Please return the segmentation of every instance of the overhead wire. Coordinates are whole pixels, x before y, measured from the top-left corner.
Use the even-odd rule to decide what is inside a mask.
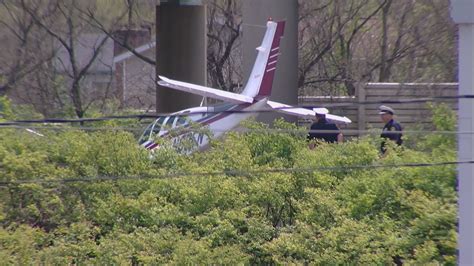
[[[39,184],[62,183],[92,182],[109,181],[134,180],[140,180],[163,179],[178,178],[194,176],[197,177],[216,176],[221,175],[237,175],[244,176],[268,173],[287,173],[302,172],[329,171],[341,171],[356,170],[375,169],[398,168],[429,167],[474,164],[474,161],[442,161],[444,162],[424,163],[412,163],[390,164],[355,165],[338,166],[330,167],[293,168],[278,168],[255,170],[231,170],[208,172],[193,172],[167,173],[159,175],[147,176],[106,176],[84,177],[61,179],[23,179],[11,181],[0,181],[0,186],[18,185],[25,184]]]
[[[336,103],[322,104],[321,107],[346,107],[363,105],[382,104],[398,104],[415,103],[434,102],[438,102],[446,100],[469,99],[474,99],[474,95],[468,94],[463,95],[449,96],[439,96],[427,97],[417,98],[395,99],[371,100],[360,101],[354,102],[340,103]],[[304,105],[300,107],[305,107]]]
[[[231,130],[221,129],[213,129],[214,132],[228,132],[249,133],[253,132],[278,133],[296,134],[301,133],[339,133],[339,132],[351,135],[360,134],[380,134],[380,130],[376,129],[360,130],[362,129],[345,129],[343,128],[339,130],[317,130],[307,129],[302,127],[298,129],[282,129],[269,127],[267,128],[240,128]],[[76,126],[49,125],[43,126],[37,126],[23,125],[12,125],[0,126],[0,129],[4,128],[17,129],[21,130],[26,129],[42,130],[67,131],[71,130],[84,131],[143,131],[144,127],[126,127],[114,126],[108,127],[100,126],[96,127]],[[474,131],[461,131],[455,130],[451,131],[443,130],[403,130],[402,134],[411,134],[415,135],[418,134],[457,135],[459,134],[464,135],[474,134]],[[169,130],[171,131],[178,130],[183,133],[196,131],[196,128],[176,128]]]
[[[121,119],[155,119],[162,116],[178,115],[189,116],[191,113],[181,114],[161,113],[163,114],[147,114],[114,116],[110,116],[95,118],[69,119],[50,119],[28,120],[23,120],[0,122],[0,128],[6,128],[27,129],[31,128],[38,129],[71,130],[142,130],[142,128],[120,127],[85,127],[82,125],[78,127],[62,127],[57,124],[71,123],[94,122]],[[341,168],[329,167],[323,167],[307,169],[277,169],[265,170],[265,172],[281,172],[304,171],[314,171],[318,170],[323,171],[327,170],[373,168],[400,167],[418,167],[473,163],[472,161],[465,161],[463,162],[416,163],[393,165],[371,165],[345,166]],[[474,95],[460,95],[458,96],[445,96],[417,99],[387,100],[331,104],[324,105],[325,107],[332,106],[344,106],[366,104],[379,104],[417,102],[430,102],[443,99],[458,99],[463,98],[470,99],[474,98]],[[252,129],[247,128],[238,130],[242,132],[267,132],[307,134],[308,130],[298,129],[278,129],[274,128]],[[420,130],[412,130],[410,131],[403,131],[404,134],[467,134],[473,134],[474,132],[470,131],[442,131]],[[342,129],[340,131],[346,134],[375,133],[380,133],[373,130],[366,130]],[[51,182],[61,182],[86,181],[92,179],[76,178],[71,179],[57,180],[51,180]],[[169,174],[160,176],[155,178],[163,178],[177,176],[196,175],[196,173],[183,173],[179,174]],[[120,180],[125,178],[119,177],[100,177],[95,180]],[[214,174],[230,174],[230,171],[217,173],[206,173],[207,175]],[[249,111],[252,112],[271,112],[275,110],[263,110]],[[223,113],[210,111],[211,112],[197,112],[191,114],[208,113]],[[48,124],[41,126],[31,126],[31,124],[40,124],[38,123]],[[309,132],[327,132],[329,131],[311,130]],[[243,111],[234,111],[225,111],[226,112],[238,113]],[[6,183],[17,182],[28,182],[26,181],[11,181]],[[295,107],[284,107],[283,109],[291,109]],[[50,182],[47,180],[41,180],[37,182]],[[0,182],[0,185],[7,184],[4,182]],[[243,172],[232,172],[235,174]],[[133,177],[128,177],[124,179],[130,179]],[[213,131],[219,132],[218,129]],[[193,128],[188,131],[193,131]]]
[[[0,129],[17,129],[21,130],[26,129],[43,130],[48,131],[46,130],[61,131],[70,131],[74,130],[81,131],[106,131],[104,130],[111,131],[144,131],[144,126],[149,124],[148,122],[144,125],[139,127],[121,126],[109,126],[111,127],[103,126],[65,126],[61,124],[59,125],[24,125],[26,124],[12,125],[0,126]]]
[[[420,163],[390,164],[366,165],[356,165],[340,167],[291,168],[280,168],[260,170],[233,170],[218,172],[194,173],[169,173],[151,177],[115,176],[102,176],[90,178],[77,178],[42,180],[37,179],[31,180],[0,181],[0,186],[30,183],[65,183],[116,180],[139,179],[152,179],[194,176],[224,175],[244,175],[264,173],[278,173],[324,171],[343,171],[361,169],[395,168],[404,167],[427,167],[453,165],[470,164],[474,163],[474,161],[452,161],[450,162]],[[154,119],[158,117],[172,115],[179,116],[176,114],[165,113],[161,114],[145,114],[135,115],[113,116],[94,118],[72,119],[57,119],[25,120],[9,121],[0,123],[0,128],[5,128],[26,129],[30,128],[39,129],[72,130],[142,130],[141,128],[121,127],[86,127],[82,126],[76,127],[62,127],[56,124],[87,122],[94,122],[118,119]],[[364,104],[379,104],[417,102],[429,102],[441,99],[458,99],[463,98],[470,99],[474,98],[474,95],[461,95],[457,96],[445,96],[417,99],[371,101],[347,103],[331,104],[323,105],[326,107],[331,106],[335,107]],[[240,129],[239,131],[250,132],[268,131],[280,133],[303,133],[305,134],[309,131],[300,129],[277,129],[273,128],[251,129]],[[427,133],[434,134],[473,134],[474,132],[470,131],[439,131],[414,130],[410,131],[403,131],[404,134],[423,134]],[[372,130],[362,130],[342,129],[341,132],[348,133],[379,133]],[[51,124],[40,126],[32,126],[27,124],[38,124],[36,123]],[[271,112],[274,110],[257,110],[252,112]],[[324,132],[317,130],[310,130],[309,132]],[[191,114],[208,113],[213,113],[212,112],[200,112]],[[235,113],[243,111],[231,111],[225,111]],[[182,115],[189,116],[190,112]],[[295,107],[287,107],[290,109]]]
[[[35,119],[16,120],[10,121],[0,122],[0,126],[23,124],[48,123],[74,123],[95,122],[112,120],[131,119],[151,119],[166,116],[185,116],[216,113],[263,113],[272,112],[280,110],[290,110],[296,108],[302,108],[311,109],[315,107],[347,107],[363,105],[378,104],[398,104],[411,103],[434,102],[438,102],[442,100],[470,99],[474,99],[474,95],[460,95],[456,96],[437,96],[425,98],[419,98],[397,99],[399,100],[392,99],[367,101],[340,103],[334,103],[322,104],[317,106],[307,105],[284,107],[280,107],[272,109],[268,108],[257,110],[210,110],[188,113],[165,113],[143,114],[112,116],[97,117],[95,118],[80,118],[72,119],[57,118]]]

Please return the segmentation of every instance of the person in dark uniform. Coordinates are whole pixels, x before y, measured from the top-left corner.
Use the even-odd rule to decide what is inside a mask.
[[[343,140],[343,136],[336,124],[330,122],[326,120],[326,112],[319,111],[315,111],[315,122],[311,125],[309,133],[307,137],[308,141],[310,141],[309,148],[312,149],[315,147],[315,143],[311,140],[320,140],[324,141],[328,143],[341,143]],[[327,132],[320,132],[322,131],[329,131]]]
[[[380,149],[383,154],[386,150],[385,144],[387,139],[394,141],[397,145],[401,145],[403,141],[402,136],[403,136],[402,132],[403,130],[401,125],[396,121],[395,121],[393,117],[395,113],[393,109],[388,106],[383,105],[379,107],[379,112],[381,119],[385,124],[382,130],[381,138],[383,138]]]

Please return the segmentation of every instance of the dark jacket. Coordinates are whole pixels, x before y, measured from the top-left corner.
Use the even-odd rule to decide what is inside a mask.
[[[329,143],[333,143],[337,142],[337,137],[339,134],[339,128],[333,123],[328,122],[326,119],[319,119],[318,121],[312,124],[310,129],[319,131],[320,130],[324,130],[333,131],[331,132],[310,132],[307,137],[308,140],[319,139]]]
[[[402,128],[400,124],[396,121],[392,119],[385,125],[383,129],[381,134],[381,138],[386,139],[388,139],[394,141],[397,145],[401,145],[403,141],[402,138]],[[385,141],[382,141],[381,147],[381,151],[384,152],[385,150]]]

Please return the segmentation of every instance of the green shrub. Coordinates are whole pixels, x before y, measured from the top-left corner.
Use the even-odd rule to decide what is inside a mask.
[[[456,160],[453,142],[447,136],[425,137],[419,140],[419,149],[391,147],[385,156],[381,158],[375,141],[365,138],[340,144],[321,144],[309,151],[303,130],[279,120],[271,131],[263,124],[246,122],[252,130],[243,134],[230,133],[222,140],[213,140],[208,150],[190,155],[179,154],[166,142],[152,154],[139,147],[133,134],[115,130],[98,130],[87,132],[66,125],[59,130],[42,129],[43,138],[19,129],[0,129],[0,259],[11,264],[315,264],[456,264],[456,214],[455,165],[415,167],[400,166],[415,163],[432,163]],[[452,129],[453,120],[446,117],[438,121],[435,114],[435,124],[446,129]]]

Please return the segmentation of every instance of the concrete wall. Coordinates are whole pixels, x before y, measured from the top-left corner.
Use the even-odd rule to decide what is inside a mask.
[[[157,74],[178,80],[202,85],[206,85],[206,79],[207,75],[206,66],[206,7],[200,5],[194,6],[170,4],[163,4],[157,7],[156,13],[157,19],[157,53],[156,57],[157,67]],[[156,97],[157,112],[172,112],[194,106],[199,106],[202,97],[195,95],[165,88],[158,86]]]

